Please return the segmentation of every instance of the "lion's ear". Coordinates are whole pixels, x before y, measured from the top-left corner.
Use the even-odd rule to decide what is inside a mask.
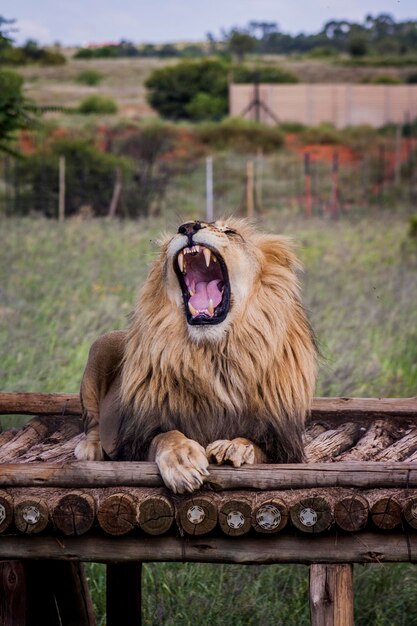
[[[294,252],[294,243],[290,238],[276,235],[261,235],[257,240],[256,245],[261,251],[267,263],[277,264],[294,271],[300,270],[302,266]]]

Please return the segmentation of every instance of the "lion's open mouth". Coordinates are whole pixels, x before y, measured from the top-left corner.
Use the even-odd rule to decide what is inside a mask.
[[[190,325],[197,325],[218,324],[226,318],[230,307],[230,286],[226,264],[219,253],[204,245],[194,245],[190,247],[184,247],[177,255],[174,261],[174,268],[179,280],[184,301],[187,320]]]

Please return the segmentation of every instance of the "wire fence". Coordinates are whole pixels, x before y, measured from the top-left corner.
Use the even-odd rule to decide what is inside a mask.
[[[125,172],[117,167],[103,173],[87,166],[81,169],[67,156],[46,162],[38,161],[36,167],[31,169],[24,160],[5,156],[0,163],[0,215],[13,216],[40,213],[48,217],[64,219],[73,215],[120,217],[152,216],[172,210],[177,213],[207,213],[209,218],[232,212],[249,216],[271,210],[285,208],[304,213],[308,217],[315,215],[338,215],[344,212],[371,207],[414,207],[417,200],[417,162],[416,145],[410,145],[406,156],[397,162],[382,146],[373,154],[346,160],[343,149],[327,147],[326,159],[308,150],[301,153],[279,152],[267,155],[259,153],[250,157],[227,153],[188,162],[163,159],[148,171],[141,163],[131,172]]]

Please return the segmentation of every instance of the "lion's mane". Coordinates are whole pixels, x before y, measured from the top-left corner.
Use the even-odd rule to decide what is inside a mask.
[[[250,288],[250,295],[234,315],[230,325],[218,341],[191,341],[181,307],[174,307],[166,292],[169,268],[167,257],[168,240],[162,245],[161,254],[154,264],[140,293],[128,332],[121,381],[121,395],[122,417],[117,446],[117,459],[144,460],[153,437],[160,432],[178,430],[205,446],[218,439],[230,439],[240,436],[248,438],[263,449],[269,462],[297,462],[303,459],[302,438],[305,417],[310,408],[316,377],[316,353],[313,335],[301,303],[296,271],[300,268],[289,238],[260,234],[244,221],[234,220],[232,225],[257,264],[257,276]],[[233,262],[233,255],[227,259],[228,266]]]

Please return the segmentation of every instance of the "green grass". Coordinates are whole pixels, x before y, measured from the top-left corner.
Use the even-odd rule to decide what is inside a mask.
[[[2,390],[77,392],[90,343],[101,333],[125,326],[134,301],[137,286],[145,279],[148,265],[156,255],[156,239],[161,230],[173,230],[181,218],[174,213],[181,211],[182,217],[204,217],[192,210],[197,204],[194,182],[184,181],[184,189],[173,190],[166,215],[152,222],[69,221],[62,225],[45,219],[0,220],[0,377]],[[315,218],[308,221],[285,210],[269,210],[259,222],[262,228],[295,236],[304,265],[303,288],[305,301],[323,354],[317,395],[414,396],[417,377],[417,241],[409,235],[410,222],[406,215],[373,210],[367,215],[359,212],[336,221]],[[308,569],[303,566],[235,566],[184,564],[151,564],[144,566],[144,624],[185,626],[211,624],[303,626],[308,623]],[[403,565],[357,566],[355,572],[356,598],[355,623],[360,626],[417,625],[417,573],[414,566]],[[100,623],[104,625],[104,566],[93,564],[87,570]]]

